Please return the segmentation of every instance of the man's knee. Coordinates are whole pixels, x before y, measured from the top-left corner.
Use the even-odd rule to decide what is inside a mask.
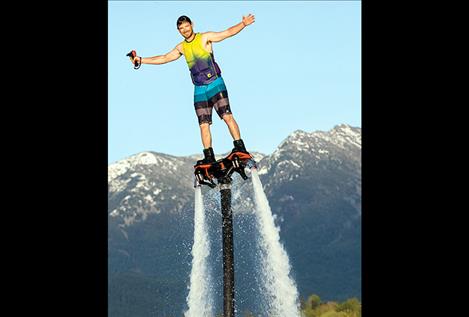
[[[202,123],[199,125],[201,130],[204,131],[206,131],[210,129],[210,124],[206,122],[205,122],[203,123]]]
[[[227,123],[229,123],[234,122],[234,118],[232,114],[226,114],[223,116],[223,120]]]

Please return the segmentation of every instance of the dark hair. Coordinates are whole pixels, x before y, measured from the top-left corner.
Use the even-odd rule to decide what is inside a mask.
[[[190,18],[184,15],[183,15],[179,17],[177,21],[177,27],[178,27],[184,22],[190,22],[188,23],[192,24],[192,22]]]

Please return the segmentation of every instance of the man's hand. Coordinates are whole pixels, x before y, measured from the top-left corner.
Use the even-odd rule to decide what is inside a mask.
[[[255,22],[255,18],[254,15],[250,14],[247,16],[243,16],[242,21],[245,26],[247,26]]]
[[[133,65],[134,63],[134,66],[136,61],[139,62],[140,62],[140,57],[136,56],[134,57],[129,57],[129,58]]]

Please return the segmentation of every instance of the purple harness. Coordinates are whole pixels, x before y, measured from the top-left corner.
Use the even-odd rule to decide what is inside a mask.
[[[190,70],[191,78],[194,85],[207,85],[212,82],[221,75],[221,71],[218,65],[215,61],[212,52],[211,59],[205,61],[200,59],[196,61],[196,62]]]

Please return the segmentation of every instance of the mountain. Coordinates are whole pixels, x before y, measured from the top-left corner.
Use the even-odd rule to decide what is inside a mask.
[[[308,132],[297,130],[287,137],[272,154],[253,153],[258,163],[258,171],[280,232],[281,240],[290,258],[292,273],[302,297],[315,293],[325,300],[341,300],[351,297],[361,297],[361,129],[342,124],[328,131]],[[109,165],[108,177],[109,245],[109,300],[110,316],[166,316],[181,315],[185,307],[190,270],[193,229],[193,165],[200,155],[180,157],[154,152],[143,152]],[[252,185],[249,180],[244,181],[235,173],[232,187],[234,220],[237,303],[240,309],[250,309],[255,303],[254,283],[256,262],[251,247],[255,232],[252,219],[253,202]],[[212,261],[215,277],[221,277],[221,243],[220,220],[217,191],[204,186],[203,190],[212,243]],[[218,295],[221,287],[220,281],[216,286]]]

